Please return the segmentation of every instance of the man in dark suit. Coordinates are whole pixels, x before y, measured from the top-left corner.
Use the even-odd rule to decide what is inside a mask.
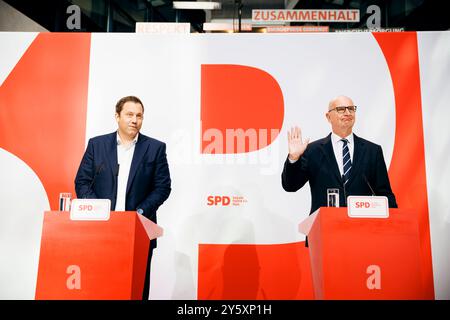
[[[381,146],[356,136],[352,131],[355,121],[356,107],[351,99],[345,96],[339,96],[330,101],[326,117],[331,125],[333,131],[326,137],[309,144],[309,139],[303,141],[301,131],[299,127],[292,128],[288,134],[289,153],[284,165],[282,176],[282,187],[290,193],[298,190],[309,181],[312,200],[310,214],[323,206],[327,206],[327,189],[335,188],[339,190],[339,206],[346,206],[346,197],[350,195],[366,195],[387,196],[390,207],[397,208],[396,200],[391,188]]]
[[[75,190],[78,198],[111,199],[111,211],[136,211],[157,224],[156,212],[158,208],[168,197],[171,191],[171,182],[166,153],[166,145],[162,142],[139,133],[143,122],[144,106],[139,98],[132,96],[128,96],[119,100],[116,105],[115,116],[119,129],[115,132],[90,139],[75,179]],[[143,295],[143,300],[149,300],[150,266],[153,250],[156,246],[156,239],[151,241],[147,264],[147,269]]]

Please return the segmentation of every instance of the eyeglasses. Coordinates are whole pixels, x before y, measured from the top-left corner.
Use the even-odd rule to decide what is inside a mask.
[[[330,112],[334,110],[340,114],[341,114],[345,113],[346,109],[350,112],[348,113],[352,113],[356,112],[357,108],[357,106],[339,106],[329,110],[328,112]]]

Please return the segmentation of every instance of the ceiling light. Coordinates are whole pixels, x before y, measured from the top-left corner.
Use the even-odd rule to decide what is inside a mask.
[[[210,10],[221,9],[221,3],[219,2],[198,1],[197,1],[173,1],[173,8],[176,9],[200,10]]]

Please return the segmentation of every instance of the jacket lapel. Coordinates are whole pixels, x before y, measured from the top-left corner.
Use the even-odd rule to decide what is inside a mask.
[[[342,182],[342,178],[340,175],[338,165],[334,153],[332,145],[331,137],[331,133],[326,137],[325,137],[323,142],[322,143],[322,151],[324,154],[328,162],[332,172],[340,182]]]
[[[130,169],[130,171],[127,184],[126,193],[127,194],[129,190],[138,168],[146,152],[148,147],[148,143],[141,133],[139,133],[139,135],[137,143],[136,143],[132,161]]]
[[[114,178],[114,180],[117,180],[117,168],[118,164],[117,151],[117,133],[115,132],[111,134],[110,135],[106,142],[105,148],[105,152],[107,160],[108,165]]]
[[[354,151],[352,164],[352,168],[350,174],[349,180],[347,184],[349,185],[354,181],[356,176],[358,175],[361,168],[362,160],[364,156],[366,150],[366,146],[362,139],[361,139],[354,134],[353,133],[354,139]]]

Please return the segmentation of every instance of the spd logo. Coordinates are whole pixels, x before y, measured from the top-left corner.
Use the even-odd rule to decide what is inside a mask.
[[[359,201],[361,202],[356,202],[355,204],[356,208],[370,208],[371,204],[369,202],[365,202]]]
[[[228,196],[218,196],[220,195],[212,196],[212,195],[207,197],[207,205],[210,206],[219,206],[217,205],[225,206],[229,206],[231,202],[231,198]]]

